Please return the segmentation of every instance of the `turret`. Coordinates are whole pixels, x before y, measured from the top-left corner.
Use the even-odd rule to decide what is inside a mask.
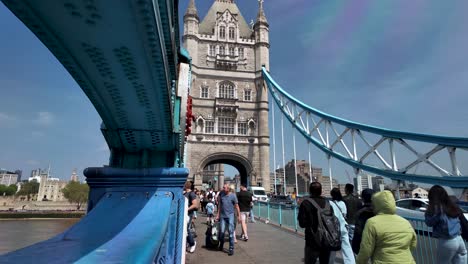
[[[256,69],[257,71],[261,70],[262,65],[265,65],[266,68],[269,69],[269,27],[263,8],[263,0],[259,0],[259,8],[256,21],[254,25],[255,42],[256,42],[255,48],[256,50]]]
[[[195,0],[190,0],[188,7],[184,15],[184,29],[183,42],[184,46],[188,51],[192,59],[193,63],[197,64],[197,46],[198,38],[197,36],[199,32],[199,19],[197,10],[195,4]]]

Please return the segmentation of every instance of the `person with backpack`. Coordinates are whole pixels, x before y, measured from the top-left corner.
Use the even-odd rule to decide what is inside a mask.
[[[417,243],[415,231],[409,221],[397,215],[396,214],[396,204],[393,194],[388,190],[376,193],[372,198],[372,203],[376,216],[368,219],[363,231],[362,240],[359,253],[356,259],[356,263],[361,264],[367,264],[370,258],[373,263],[415,263],[411,250],[415,249]]]
[[[434,185],[428,192],[429,204],[425,216],[425,222],[429,227],[433,227],[433,237],[437,239],[437,263],[467,264],[467,251],[461,235],[462,233],[460,217],[464,217],[462,212],[458,206],[450,199],[445,189],[439,185]]]
[[[342,200],[342,196],[339,188],[333,188],[330,193],[332,198],[330,204],[332,207],[335,215],[339,221],[340,225],[341,239],[341,251],[343,259],[344,264],[355,264],[355,258],[351,246],[349,239],[348,228],[347,229],[348,224],[346,220],[346,206]],[[336,251],[332,251],[330,257],[330,263],[334,263],[336,256]]]
[[[214,211],[215,207],[213,201],[210,200],[209,199],[205,208],[207,216],[207,224],[209,224],[213,222],[214,220]]]
[[[355,226],[355,222],[356,218],[355,217],[357,212],[362,206],[362,202],[358,197],[354,195],[354,185],[348,183],[348,184],[345,185],[345,194],[346,194],[343,198],[344,203],[346,204],[347,212],[347,220],[348,224],[349,240],[352,241],[353,239]]]
[[[354,254],[358,254],[360,249],[360,245],[362,240],[362,234],[366,223],[368,219],[375,216],[372,205],[372,196],[375,192],[371,189],[367,188],[361,192],[361,197],[364,203],[362,208],[357,212],[355,225],[354,236],[352,240],[352,247]]]
[[[312,182],[309,187],[310,197],[305,198],[299,207],[298,220],[300,227],[305,228],[305,237],[304,260],[304,264],[315,264],[318,257],[320,264],[328,264],[329,262],[331,251],[341,250],[341,237],[339,220],[335,217],[334,212],[330,204],[325,198],[321,196],[322,192],[322,185],[318,182]]]
[[[196,246],[196,242],[194,239],[193,234],[190,229],[190,227],[192,223],[194,215],[194,212],[198,209],[199,205],[199,203],[196,194],[192,190],[192,182],[188,181],[187,181],[184,186],[184,195],[187,199],[188,203],[188,207],[187,211],[189,218],[189,220],[187,224],[187,243],[189,252],[192,253],[195,251]]]

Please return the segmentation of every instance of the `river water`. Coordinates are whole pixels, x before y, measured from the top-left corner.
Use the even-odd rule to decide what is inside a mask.
[[[64,231],[80,220],[78,219],[16,219],[6,220],[2,219],[0,222],[0,254],[2,254],[25,247],[52,237]]]

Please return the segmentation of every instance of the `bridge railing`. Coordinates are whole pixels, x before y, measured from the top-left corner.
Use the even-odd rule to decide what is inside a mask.
[[[254,213],[255,217],[269,224],[275,225],[293,232],[303,235],[304,233],[304,229],[299,227],[297,220],[297,216],[299,208],[298,205],[292,205],[272,203],[258,202],[254,205]],[[405,217],[411,224],[415,230],[417,237],[417,248],[412,252],[415,259],[416,263],[432,264],[436,264],[437,239],[432,237],[432,229],[426,225],[423,219],[411,218]]]

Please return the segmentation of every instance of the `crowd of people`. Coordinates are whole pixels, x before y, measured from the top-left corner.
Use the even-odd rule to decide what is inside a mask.
[[[374,193],[372,189],[363,190],[359,199],[354,193],[354,186],[350,184],[345,185],[346,196],[342,197],[339,189],[334,187],[331,191],[331,201],[322,196],[322,185],[318,182],[312,182],[309,187],[310,197],[304,199],[299,208],[298,219],[299,225],[305,229],[305,236],[304,263],[309,264],[316,263],[317,258],[321,264],[334,263],[337,250],[341,250],[344,264],[363,263],[416,263],[411,252],[417,246],[417,237],[414,229],[408,220],[396,215],[396,206],[395,199],[392,193],[386,190]],[[467,223],[462,211],[448,195],[445,189],[438,185],[434,185],[429,192],[429,205],[425,214],[425,221],[428,226],[433,228],[433,237],[438,239],[437,254],[437,263],[467,264],[467,252],[462,234],[466,240]],[[339,248],[335,245],[339,242]]]
[[[229,241],[229,246],[227,252],[229,256],[233,255],[237,239],[236,230],[237,224],[240,224],[241,232],[239,239],[247,242],[249,238],[247,222],[250,220],[251,224],[255,222],[254,216],[252,210],[254,199],[252,193],[248,192],[245,185],[240,185],[240,191],[236,193],[234,187],[225,183],[221,191],[216,192],[211,188],[207,191],[200,191],[195,189],[192,182],[187,181],[184,188],[184,194],[187,199],[188,205],[187,213],[189,218],[187,226],[187,251],[191,253],[195,252],[197,244],[194,238],[194,234],[191,228],[192,223],[197,217],[197,212],[205,215],[208,228],[206,233],[207,237],[212,234],[212,228],[216,227],[218,231],[215,239],[218,243],[214,245],[216,250],[224,251],[224,247],[226,232],[228,233]],[[205,247],[208,248],[208,237]]]
[[[354,192],[354,186],[350,184],[345,185],[345,195],[343,196],[338,188],[333,188],[330,193],[331,200],[322,196],[322,185],[318,182],[312,182],[309,187],[310,197],[306,197],[300,205],[297,218],[300,227],[305,228],[304,264],[316,264],[317,258],[321,264],[335,263],[336,252],[340,251],[344,264],[363,263],[415,263],[412,253],[417,244],[417,237],[414,229],[409,221],[397,215],[395,199],[392,193],[387,190],[375,192],[371,189],[364,189],[359,198]],[[220,192],[216,192],[211,189],[205,192],[194,190],[191,183],[187,182],[185,188],[185,195],[188,201],[189,228],[198,211],[206,215],[208,226],[219,223],[219,231],[217,235],[218,243],[215,249],[224,251],[225,233],[228,232],[229,240],[228,255],[233,255],[237,241],[236,232],[236,225],[240,223],[241,231],[240,239],[247,242],[249,238],[247,221],[252,217],[253,197],[244,184],[240,187],[240,191],[236,193],[232,186],[225,184]],[[425,214],[426,225],[433,228],[433,237],[437,239],[437,263],[467,264],[467,251],[465,247],[468,231],[468,223],[464,216],[462,211],[449,196],[444,188],[435,184],[428,192],[429,204]],[[188,232],[187,241],[188,251],[193,253],[196,247],[196,243],[191,232]]]

